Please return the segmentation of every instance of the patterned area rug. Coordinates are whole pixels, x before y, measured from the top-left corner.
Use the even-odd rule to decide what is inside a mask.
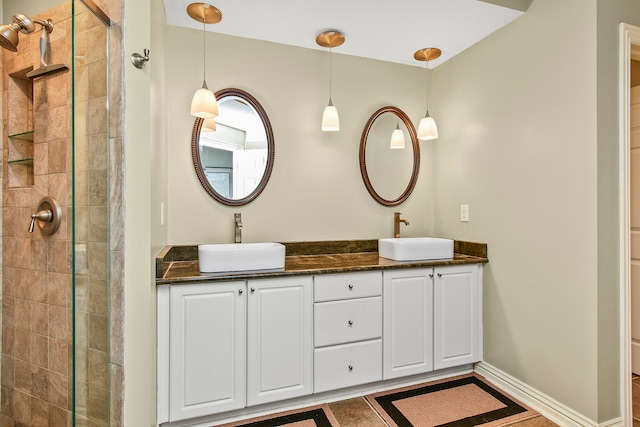
[[[236,422],[225,424],[219,427],[274,427],[278,426],[289,427],[339,427],[339,425],[330,409],[327,405],[317,405],[319,406],[308,407],[293,411],[283,412]]]
[[[539,414],[489,385],[483,378],[475,374],[471,374],[439,381],[378,393],[366,396],[367,400],[388,424],[393,427],[433,427],[437,426],[458,427],[468,427],[482,425],[488,427],[502,426],[540,415]]]

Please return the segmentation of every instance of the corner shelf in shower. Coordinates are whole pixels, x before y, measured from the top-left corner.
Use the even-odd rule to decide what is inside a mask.
[[[19,133],[8,136],[9,142],[8,158],[7,161],[9,167],[8,182],[8,187],[22,187],[34,184],[34,172],[33,168],[34,158],[33,131]]]
[[[24,132],[16,134],[10,135],[7,137],[14,140],[20,140],[33,142],[34,138],[33,137],[34,132],[32,131],[27,131],[29,132]]]
[[[32,165],[34,159],[32,158],[22,158],[24,159],[10,160],[9,159],[8,164],[21,164]]]

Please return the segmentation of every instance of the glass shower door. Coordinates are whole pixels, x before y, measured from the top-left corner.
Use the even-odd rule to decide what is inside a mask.
[[[109,47],[112,21],[99,6],[89,0],[73,0],[73,112],[72,116],[73,138],[72,150],[73,166],[73,228],[72,235],[73,257],[72,309],[73,325],[73,426],[99,426],[118,425],[119,421],[113,419],[111,384],[112,359],[111,354],[111,340],[110,209],[111,138],[110,133],[110,64]]]

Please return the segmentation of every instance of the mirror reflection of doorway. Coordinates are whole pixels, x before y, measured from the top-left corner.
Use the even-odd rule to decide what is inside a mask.
[[[228,198],[232,198],[233,192],[233,171],[231,166],[227,167],[211,167],[205,166],[205,173],[209,182],[214,189],[224,197]]]
[[[248,103],[230,96],[219,101],[220,114],[216,119],[216,131],[203,131],[199,137],[200,160],[209,184],[221,196],[228,199],[237,200],[247,197],[257,188],[266,170],[268,155],[268,146],[266,133],[260,117]]]

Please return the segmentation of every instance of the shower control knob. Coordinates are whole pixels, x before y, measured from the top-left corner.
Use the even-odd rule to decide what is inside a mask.
[[[36,221],[38,221],[38,226],[43,234],[51,235],[57,232],[61,223],[62,210],[56,199],[52,197],[45,197],[40,202],[35,213],[31,214],[31,222],[28,231],[32,234],[35,228]]]

